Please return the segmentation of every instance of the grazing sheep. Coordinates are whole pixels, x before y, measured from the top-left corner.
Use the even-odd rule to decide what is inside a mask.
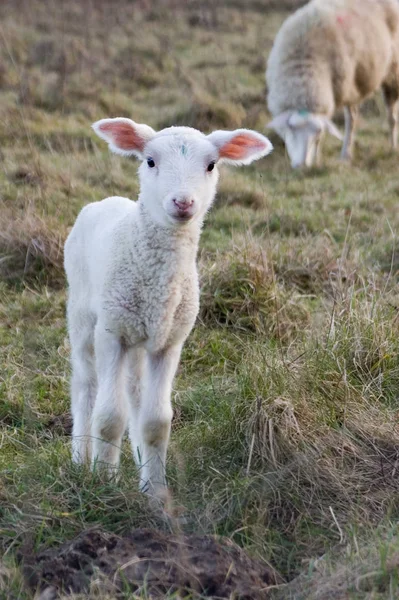
[[[397,145],[397,115],[399,92],[399,0],[313,0],[286,19],[277,35],[268,62],[266,74],[268,89],[268,107],[274,119],[268,124],[284,139],[293,168],[303,165],[311,166],[319,154],[320,141],[324,130],[341,139],[341,135],[330,119],[338,108],[344,107],[345,121],[345,134],[341,157],[351,160],[356,120],[359,104],[381,86],[388,111],[391,144],[394,149]]]
[[[134,155],[142,161],[139,168],[140,194],[137,202],[119,197],[108,198],[83,208],[65,244],[65,267],[69,285],[68,322],[71,345],[72,371],[73,460],[77,462],[89,461],[113,474],[118,466],[122,438],[128,421],[130,438],[136,463],[141,467],[141,489],[161,497],[166,492],[165,462],[172,417],[171,390],[183,343],[193,326],[199,307],[199,289],[196,261],[200,233],[204,218],[213,201],[218,180],[218,164],[224,162],[235,165],[248,164],[268,154],[273,148],[267,138],[251,130],[216,131],[207,136],[197,130],[186,127],[171,127],[156,133],[151,127],[123,118],[101,120],[93,125],[95,132],[108,143],[111,151],[124,155]]]

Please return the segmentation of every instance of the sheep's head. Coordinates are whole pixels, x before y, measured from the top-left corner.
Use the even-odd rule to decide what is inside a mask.
[[[164,226],[180,226],[196,220],[202,220],[213,201],[218,180],[218,165],[222,162],[238,165],[245,165],[266,155],[273,149],[270,140],[258,133],[250,130],[240,129],[233,131],[215,131],[208,136],[195,129],[184,127],[170,127],[157,132],[147,125],[139,124],[127,118],[102,119],[92,126],[99,136],[107,141],[112,152],[128,156],[133,155],[143,161],[139,168],[140,188],[140,196],[154,220]]]
[[[342,136],[332,121],[327,116],[315,114],[304,110],[291,110],[282,113],[273,119],[267,126],[274,129],[285,142],[288,154],[290,158],[292,167],[295,168],[302,166],[312,166],[316,157],[317,146],[321,137],[325,131],[342,140]]]

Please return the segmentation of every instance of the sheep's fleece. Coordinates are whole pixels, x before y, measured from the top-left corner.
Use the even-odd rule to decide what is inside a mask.
[[[199,306],[199,289],[196,258],[202,223],[215,195],[218,178],[218,163],[247,164],[268,154],[273,149],[268,139],[256,132],[242,129],[231,132],[217,131],[207,136],[194,129],[183,127],[168,128],[157,133],[149,127],[124,118],[99,120],[93,127],[97,134],[108,142],[112,151],[124,155],[134,155],[142,161],[139,168],[140,194],[137,203],[122,197],[112,197],[83,208],[65,244],[65,267],[69,286],[68,323],[71,344],[72,376],[71,390],[73,423],[72,452],[75,463],[90,461],[105,473],[114,472],[118,466],[122,437],[127,425],[136,462],[140,469],[141,489],[162,497],[165,492],[165,460],[172,416],[171,397],[172,384],[183,344],[195,321]]]
[[[286,134],[289,129],[298,130],[310,120],[311,126],[318,133],[327,130],[338,137],[339,133],[330,120],[336,110],[342,107],[354,108],[369,95],[382,86],[388,110],[392,109],[395,119],[399,92],[399,0],[313,0],[299,9],[284,22],[276,37],[268,61],[266,76],[268,91],[268,108],[274,118],[270,124],[285,140],[292,159]],[[346,112],[346,135],[343,156],[349,158],[353,140],[352,132],[355,113]],[[307,157],[303,155],[294,157],[294,162],[303,163]],[[391,129],[397,123],[390,119]],[[396,140],[392,139],[392,145],[396,145]]]

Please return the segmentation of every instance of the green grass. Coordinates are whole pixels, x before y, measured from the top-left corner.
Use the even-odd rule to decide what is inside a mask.
[[[399,300],[398,289],[399,175],[396,156],[389,151],[387,127],[381,101],[377,96],[365,105],[352,166],[340,164],[336,140],[326,140],[322,167],[305,172],[292,172],[281,142],[270,132],[275,149],[271,156],[253,166],[235,170],[222,168],[220,190],[203,232],[199,259],[202,293],[199,320],[185,346],[174,392],[175,414],[167,469],[174,500],[183,514],[186,531],[224,534],[276,567],[288,585],[271,593],[275,598],[396,598],[398,594],[398,478]],[[65,323],[65,284],[62,265],[62,243],[83,204],[114,194],[136,197],[136,162],[110,155],[89,129],[92,121],[105,116],[128,116],[156,127],[182,123],[204,129],[250,127],[263,131],[268,118],[264,95],[264,64],[275,34],[293,2],[278,10],[266,0],[247,3],[228,2],[220,8],[207,3],[132,3],[120,0],[105,14],[103,4],[33,2],[20,9],[10,1],[0,6],[0,164],[0,477],[0,552],[5,554],[0,571],[0,597],[32,598],[22,585],[18,553],[59,544],[95,523],[118,533],[135,526],[165,527],[137,491],[137,477],[127,443],[124,447],[120,482],[107,484],[71,464],[67,430],[69,403],[69,351]]]

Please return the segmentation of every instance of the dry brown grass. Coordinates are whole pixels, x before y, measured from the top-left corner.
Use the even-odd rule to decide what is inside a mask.
[[[285,343],[305,333],[314,322],[309,309],[309,299],[324,298],[327,303],[343,300],[356,283],[362,284],[362,277],[366,276],[356,261],[341,254],[328,236],[320,236],[316,239],[303,236],[289,241],[284,240],[274,241],[260,240],[252,236],[237,235],[228,249],[211,255],[204,253],[201,262],[201,302],[200,317],[205,324],[224,326],[240,331],[247,331],[278,338]]]
[[[38,216],[35,210],[27,206],[23,212],[17,212],[1,204],[0,209],[2,217],[2,226],[0,232],[0,277],[7,281],[13,282],[18,281],[34,282],[41,284],[49,284],[56,287],[64,284],[63,257],[63,245],[66,233],[58,221]]]
[[[269,253],[254,239],[240,240],[232,246],[229,252],[217,253],[213,258],[203,260],[201,271],[201,302],[200,319],[210,327],[217,325],[240,331],[247,331],[281,339],[285,341],[306,328],[310,321],[308,312],[298,296],[294,288],[289,289],[279,284],[275,271],[275,267]]]
[[[393,600],[397,597],[399,564],[399,538],[395,527],[394,532],[381,530],[372,532],[367,540],[354,538],[345,546],[344,559],[337,550],[329,560],[325,557],[321,557],[309,566],[309,572],[300,576],[288,585],[283,587],[277,597],[282,600],[348,600],[348,598],[355,600]]]

